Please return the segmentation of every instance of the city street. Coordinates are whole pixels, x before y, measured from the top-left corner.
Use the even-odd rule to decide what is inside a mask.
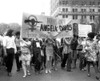
[[[100,0],[0,0],[0,81],[99,81],[100,75]],[[19,61],[22,61],[22,65],[23,69],[21,67],[21,62]],[[56,68],[53,67],[58,67],[56,71]],[[67,66],[67,68],[63,67]],[[30,73],[29,71],[30,68]]]
[[[23,71],[21,70],[20,72],[16,72],[16,65],[15,62],[13,68],[12,73],[13,73],[12,77],[8,77],[6,72],[4,68],[1,68],[0,73],[0,81],[97,81],[95,78],[95,74],[93,69],[92,67],[91,73],[91,77],[87,77],[87,72],[85,71],[80,71],[77,66],[77,69],[72,69],[72,72],[68,72],[64,70],[63,70],[59,67],[58,66],[58,71],[52,71],[52,73],[50,74],[46,74],[43,72],[42,74],[38,74],[38,75],[34,73],[34,70],[31,70],[31,76],[27,76],[26,78],[21,77],[23,76]]]

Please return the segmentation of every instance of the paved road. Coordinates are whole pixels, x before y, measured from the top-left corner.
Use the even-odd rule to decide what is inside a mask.
[[[59,66],[58,71],[52,71],[52,73],[50,74],[46,74],[43,72],[42,74],[36,75],[34,72],[34,70],[31,70],[31,76],[29,76],[25,78],[21,77],[23,76],[23,71],[21,70],[20,72],[16,72],[16,66],[14,62],[13,71],[12,69],[13,76],[12,77],[8,77],[6,73],[5,69],[2,68],[0,71],[0,81],[97,81],[95,78],[95,74],[93,69],[92,68],[92,73],[91,77],[87,77],[87,72],[85,71],[81,71],[77,68],[78,69],[73,69],[72,72],[68,72],[64,70],[60,69],[60,68]]]

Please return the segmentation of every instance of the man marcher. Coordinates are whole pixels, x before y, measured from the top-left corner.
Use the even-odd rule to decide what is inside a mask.
[[[67,71],[70,72],[71,72],[71,64],[72,60],[71,59],[71,52],[70,43],[70,39],[68,38],[64,40],[64,45],[62,54],[63,58],[61,65],[62,68],[65,68],[66,61],[67,63]]]
[[[72,52],[73,64],[73,69],[77,68],[76,67],[77,55],[77,49],[76,49],[78,45],[78,36],[76,35],[75,34],[71,42],[71,48]]]
[[[85,38],[80,38],[78,42],[79,43],[77,47],[77,49],[79,56],[79,69],[83,71],[85,71],[86,64],[86,60],[84,50],[83,49],[86,42]]]
[[[41,63],[41,49],[39,40],[36,38],[37,39],[33,41],[32,44],[33,55],[35,60],[34,59],[34,64],[35,72],[36,74],[40,73],[41,65],[40,67]]]
[[[15,40],[17,51],[15,55],[15,58],[17,66],[17,71],[20,71],[21,65],[21,61],[19,61],[19,58],[21,54],[20,45],[20,32],[16,32],[15,34],[16,36]]]

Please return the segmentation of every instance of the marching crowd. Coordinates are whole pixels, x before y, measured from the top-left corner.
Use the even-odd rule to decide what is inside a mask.
[[[8,76],[11,76],[11,72],[13,64],[14,59],[16,60],[17,70],[18,71],[20,71],[21,67],[23,69],[23,73],[24,73],[23,77],[26,77],[27,75],[31,75],[30,71],[30,67],[34,66],[34,70],[36,74],[40,74],[44,69],[45,73],[52,73],[52,69],[57,71],[58,63],[60,63],[61,67],[62,70],[66,70],[69,72],[71,72],[71,70],[76,68],[77,66],[77,61],[79,61],[78,66],[81,71],[87,71],[87,76],[90,77],[91,75],[91,70],[90,72],[91,66],[92,64],[95,71],[96,79],[99,80],[100,76],[100,34],[96,34],[92,32],[88,33],[87,37],[79,37],[76,35],[73,36],[73,38],[63,38],[59,41],[53,38],[44,38],[40,40],[39,38],[21,38],[20,33],[21,32],[12,33],[15,31],[9,29],[5,36],[0,36],[0,66],[4,65],[5,66],[7,70]]]

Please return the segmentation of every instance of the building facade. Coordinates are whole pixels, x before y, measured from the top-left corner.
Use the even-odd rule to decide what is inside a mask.
[[[51,0],[51,16],[58,18],[71,19],[72,21],[72,23],[76,23],[89,24],[98,23],[100,12],[100,0]]]

